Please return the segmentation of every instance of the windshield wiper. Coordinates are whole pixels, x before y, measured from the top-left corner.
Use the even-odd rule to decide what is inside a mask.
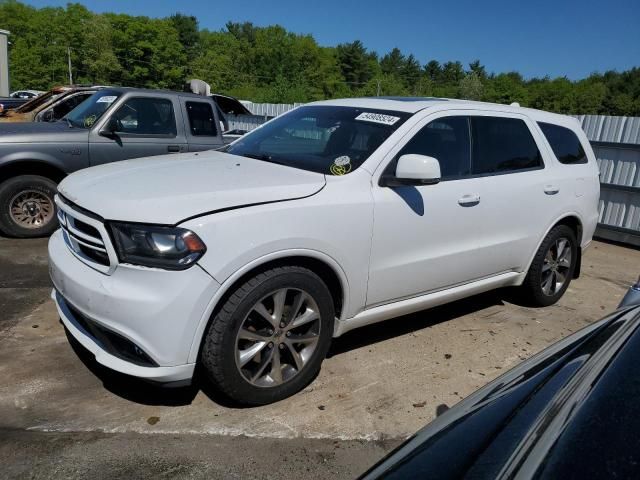
[[[67,123],[69,127],[69,128],[73,128],[74,126],[70,119],[66,117],[63,117],[63,118]]]

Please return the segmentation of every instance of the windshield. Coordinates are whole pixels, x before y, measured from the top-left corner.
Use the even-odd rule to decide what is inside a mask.
[[[120,93],[107,90],[102,90],[94,94],[68,113],[64,118],[70,125],[80,128],[91,128],[94,124],[115,101],[119,97]]]
[[[227,153],[268,161],[315,172],[339,176],[346,174],[358,168],[410,115],[402,112],[349,107],[325,106],[309,106],[299,108],[281,116],[244,136],[226,148]]]

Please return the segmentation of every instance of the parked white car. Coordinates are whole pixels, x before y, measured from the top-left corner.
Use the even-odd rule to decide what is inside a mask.
[[[49,249],[53,296],[66,329],[104,365],[119,372],[159,382],[189,382],[198,363],[218,391],[244,404],[265,404],[290,396],[308,384],[319,370],[332,339],[352,329],[501,287],[518,286],[533,305],[550,305],[559,299],[579,272],[582,252],[590,242],[597,223],[599,193],[598,168],[590,145],[575,119],[525,108],[445,99],[376,98],[326,101],[302,106],[265,124],[220,151],[212,151],[124,161],[81,170],[60,183],[57,203],[61,228],[50,238]]]

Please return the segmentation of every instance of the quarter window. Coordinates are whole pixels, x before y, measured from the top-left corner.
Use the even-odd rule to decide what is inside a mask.
[[[419,154],[434,157],[440,162],[441,176],[442,180],[461,178],[469,175],[471,166],[470,155],[470,143],[468,117],[462,116],[451,116],[437,119],[429,123],[416,134],[401,150],[397,158],[405,154]],[[396,161],[390,167],[395,171]]]
[[[582,164],[587,163],[587,157],[580,141],[575,133],[571,130],[567,128],[547,123],[538,122],[539,125],[551,147],[558,161],[564,164]]]
[[[215,124],[215,119],[213,110],[210,104],[202,102],[186,102],[186,106],[191,135],[196,136],[216,136],[217,132]]]
[[[176,136],[176,122],[172,102],[168,99],[144,97],[128,99],[118,110],[114,115],[118,125],[117,131],[122,133],[144,135],[155,135]]]
[[[472,171],[473,175],[497,174],[529,169],[542,168],[542,162],[540,153],[531,132],[523,120],[510,118],[478,116],[471,119],[473,141],[472,164]]]

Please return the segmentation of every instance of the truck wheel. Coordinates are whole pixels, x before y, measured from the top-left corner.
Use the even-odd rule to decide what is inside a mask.
[[[335,312],[331,295],[325,283],[313,272],[303,267],[288,266],[275,268],[256,275],[232,292],[215,315],[204,338],[200,361],[206,374],[217,390],[236,402],[247,405],[263,405],[289,397],[305,387],[317,374],[328,350],[332,338]]]
[[[573,230],[565,225],[558,225],[551,230],[545,238],[534,258],[522,287],[523,299],[534,306],[548,306],[554,304],[560,299],[568,287],[575,270],[577,258],[577,241]]]
[[[58,226],[54,196],[57,190],[56,183],[45,177],[34,175],[23,175],[8,179],[0,185],[0,230],[7,235],[20,238],[26,238],[50,235]]]

